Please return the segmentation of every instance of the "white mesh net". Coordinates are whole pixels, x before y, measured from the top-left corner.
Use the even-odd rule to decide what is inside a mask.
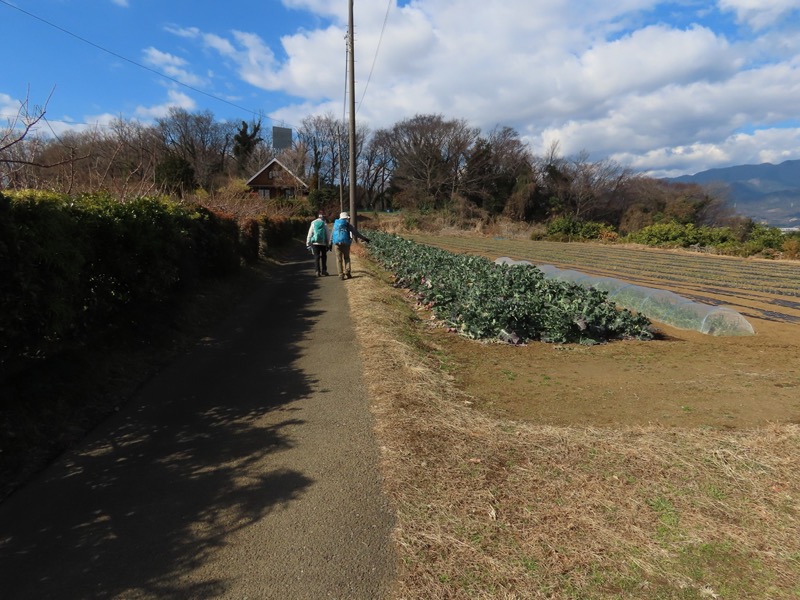
[[[717,336],[744,336],[755,334],[752,325],[739,313],[731,308],[706,304],[693,301],[669,291],[632,284],[615,278],[591,275],[574,270],[560,269],[552,265],[534,265],[528,261],[519,261],[506,257],[495,259],[496,264],[526,265],[538,268],[546,278],[562,280],[607,292],[609,299],[622,307],[642,314],[651,319],[677,328],[700,331],[705,334]]]

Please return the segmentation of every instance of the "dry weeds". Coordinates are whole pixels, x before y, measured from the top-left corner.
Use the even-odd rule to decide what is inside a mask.
[[[347,287],[360,342],[382,453],[385,487],[397,513],[396,542],[402,566],[394,597],[406,599],[513,598],[642,598],[799,598],[800,586],[800,481],[796,472],[796,458],[800,452],[800,426],[784,425],[730,432],[711,430],[629,426],[612,428],[540,426],[495,418],[479,411],[448,375],[447,363],[455,358],[443,354],[426,333],[426,324],[412,308],[404,292],[390,287],[388,276],[357,251],[353,265],[366,276],[354,278]]]

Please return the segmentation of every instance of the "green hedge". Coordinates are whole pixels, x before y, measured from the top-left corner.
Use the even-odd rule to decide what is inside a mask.
[[[173,297],[176,291],[193,287],[201,277],[225,275],[236,271],[240,264],[238,227],[232,220],[220,218],[204,208],[180,204],[163,198],[143,197],[124,202],[102,195],[69,196],[25,190],[0,196],[0,365],[16,358],[44,357],[67,344],[79,343],[87,333],[126,322]]]
[[[311,220],[307,217],[262,217],[255,219],[249,219],[240,224],[240,250],[243,257],[249,262],[253,262],[268,254],[268,248],[284,246],[296,239],[305,239]]]

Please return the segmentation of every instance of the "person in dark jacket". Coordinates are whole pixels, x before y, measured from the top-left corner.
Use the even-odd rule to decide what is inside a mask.
[[[334,247],[339,274],[342,280],[352,278],[351,270],[350,251],[350,246],[353,240],[357,238],[369,243],[368,238],[357,231],[350,222],[350,215],[346,212],[342,212],[337,220],[334,221],[332,238],[332,242]]]

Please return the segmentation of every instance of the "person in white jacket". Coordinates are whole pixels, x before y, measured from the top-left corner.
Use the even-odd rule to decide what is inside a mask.
[[[331,240],[328,228],[325,222],[325,218],[323,213],[319,213],[317,218],[311,224],[307,236],[306,244],[312,251],[314,256],[316,276],[328,276],[327,265],[327,253],[331,247]]]

